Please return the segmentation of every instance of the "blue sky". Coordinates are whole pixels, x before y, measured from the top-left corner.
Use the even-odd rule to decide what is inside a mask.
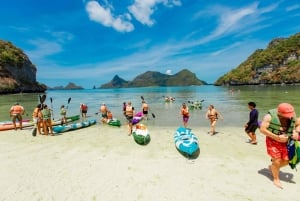
[[[231,1],[219,0],[214,1],[200,0],[100,0],[96,1],[78,0],[16,0],[12,1],[4,0],[0,2],[0,39],[9,41],[23,50],[37,67],[37,80],[51,87],[63,85],[73,82],[85,88],[91,88],[109,82],[116,74],[126,80],[131,80],[138,75],[150,70],[173,75],[183,69],[188,69],[196,74],[199,79],[212,83],[221,76],[232,69],[235,68],[257,49],[265,48],[272,39],[280,37],[288,37],[300,31],[300,2],[296,0],[273,1],[269,0],[254,1],[240,0]]]

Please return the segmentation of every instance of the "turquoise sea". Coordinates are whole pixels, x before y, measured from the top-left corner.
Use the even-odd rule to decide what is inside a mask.
[[[47,97],[45,103],[53,109],[55,119],[59,118],[59,107],[64,104],[68,109],[68,115],[72,115],[79,114],[79,107],[80,103],[87,103],[89,108],[88,113],[89,118],[101,118],[96,114],[99,110],[100,105],[104,102],[112,112],[115,118],[119,119],[125,123],[125,119],[122,113],[122,103],[127,100],[132,102],[136,112],[141,111],[141,97],[142,95],[150,107],[150,118],[147,122],[148,125],[167,127],[170,126],[182,126],[181,117],[179,113],[182,102],[187,103],[191,101],[199,100],[203,100],[203,109],[191,111],[189,126],[208,126],[208,122],[205,118],[205,113],[209,104],[213,104],[216,108],[224,117],[224,121],[219,121],[218,126],[243,126],[248,120],[249,110],[246,104],[250,101],[256,102],[260,115],[260,120],[269,109],[274,108],[281,102],[288,102],[294,105],[297,115],[300,116],[300,86],[291,86],[285,85],[281,86],[258,86],[218,87],[209,85],[207,86],[169,87],[121,88],[123,89],[95,89],[73,90],[50,90],[45,93]],[[29,94],[22,93],[11,95],[0,95],[0,121],[9,120],[9,110],[12,104],[19,102],[26,110],[24,118],[31,118],[32,111],[38,103],[40,94]],[[171,96],[175,98],[175,102],[171,103],[164,103],[164,96]],[[152,118],[151,113],[155,114],[155,118]],[[68,103],[69,97],[72,100]],[[49,99],[52,98],[52,103]]]

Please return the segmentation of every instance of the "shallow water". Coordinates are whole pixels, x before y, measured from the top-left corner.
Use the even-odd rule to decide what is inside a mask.
[[[65,105],[68,109],[68,115],[79,114],[79,107],[80,103],[85,103],[89,105],[88,116],[91,118],[101,118],[94,113],[98,113],[101,103],[105,102],[115,117],[125,123],[125,119],[122,113],[122,103],[125,101],[131,101],[134,107],[136,112],[141,111],[141,97],[142,95],[150,107],[149,119],[146,124],[165,127],[170,126],[182,126],[181,117],[179,113],[182,102],[188,103],[188,101],[203,100],[203,110],[192,110],[189,125],[190,127],[197,126],[207,126],[208,122],[205,118],[205,113],[209,104],[213,104],[216,108],[223,115],[224,120],[218,122],[218,125],[231,126],[243,126],[248,120],[249,110],[246,104],[250,101],[256,102],[260,115],[260,120],[269,109],[274,108],[281,102],[288,102],[294,105],[298,116],[300,115],[300,86],[245,86],[229,88],[225,87],[210,86],[169,87],[158,87],[111,89],[96,89],[74,90],[50,90],[45,93],[47,97],[45,102],[49,107],[53,108],[54,118],[59,118],[59,109],[61,105]],[[8,111],[13,103],[18,102],[26,109],[24,118],[30,118],[34,108],[39,102],[39,94],[26,94],[5,95],[0,95],[0,121],[9,120],[9,115]],[[164,96],[173,96],[176,100],[172,103],[165,103]],[[68,98],[72,99],[68,105]],[[151,112],[156,116],[152,118]]]

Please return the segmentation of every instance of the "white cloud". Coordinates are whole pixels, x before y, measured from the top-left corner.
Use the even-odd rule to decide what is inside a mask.
[[[179,6],[181,5],[181,1],[179,0],[135,0],[135,1],[132,5],[128,7],[128,9],[133,16],[134,16],[136,20],[143,24],[148,26],[152,26],[155,22],[152,18],[151,20],[151,16],[157,8],[158,3],[159,4],[164,4],[162,5],[170,7],[175,6]]]
[[[60,52],[64,50],[63,49],[60,43],[54,41],[50,41],[43,39],[36,39],[34,40],[30,40],[29,43],[35,47],[33,48],[35,49],[26,51],[26,54],[28,54],[32,60],[32,61],[36,61],[37,60],[42,59],[46,56],[52,55]]]
[[[286,8],[286,11],[290,12],[291,11],[298,10],[300,8],[300,4],[296,4],[291,6],[290,6]]]
[[[89,1],[86,5],[86,11],[88,12],[89,18],[93,21],[100,23],[105,26],[107,27],[111,27],[120,32],[130,32],[134,30],[134,28],[133,24],[129,21],[131,19],[128,19],[128,14],[117,16],[116,17],[112,14],[111,9],[111,5],[107,6],[106,8],[102,6],[96,1]]]
[[[171,69],[167,69],[169,70],[166,70],[166,74],[168,75],[172,75],[172,73]]]

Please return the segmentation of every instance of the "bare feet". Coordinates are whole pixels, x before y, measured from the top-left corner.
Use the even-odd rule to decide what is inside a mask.
[[[275,186],[281,189],[283,189],[283,188],[279,180],[274,180],[273,183]]]
[[[273,184],[277,187],[281,189],[283,189],[283,188],[279,180],[273,180]],[[269,169],[272,176],[273,176],[272,165],[269,165]]]

